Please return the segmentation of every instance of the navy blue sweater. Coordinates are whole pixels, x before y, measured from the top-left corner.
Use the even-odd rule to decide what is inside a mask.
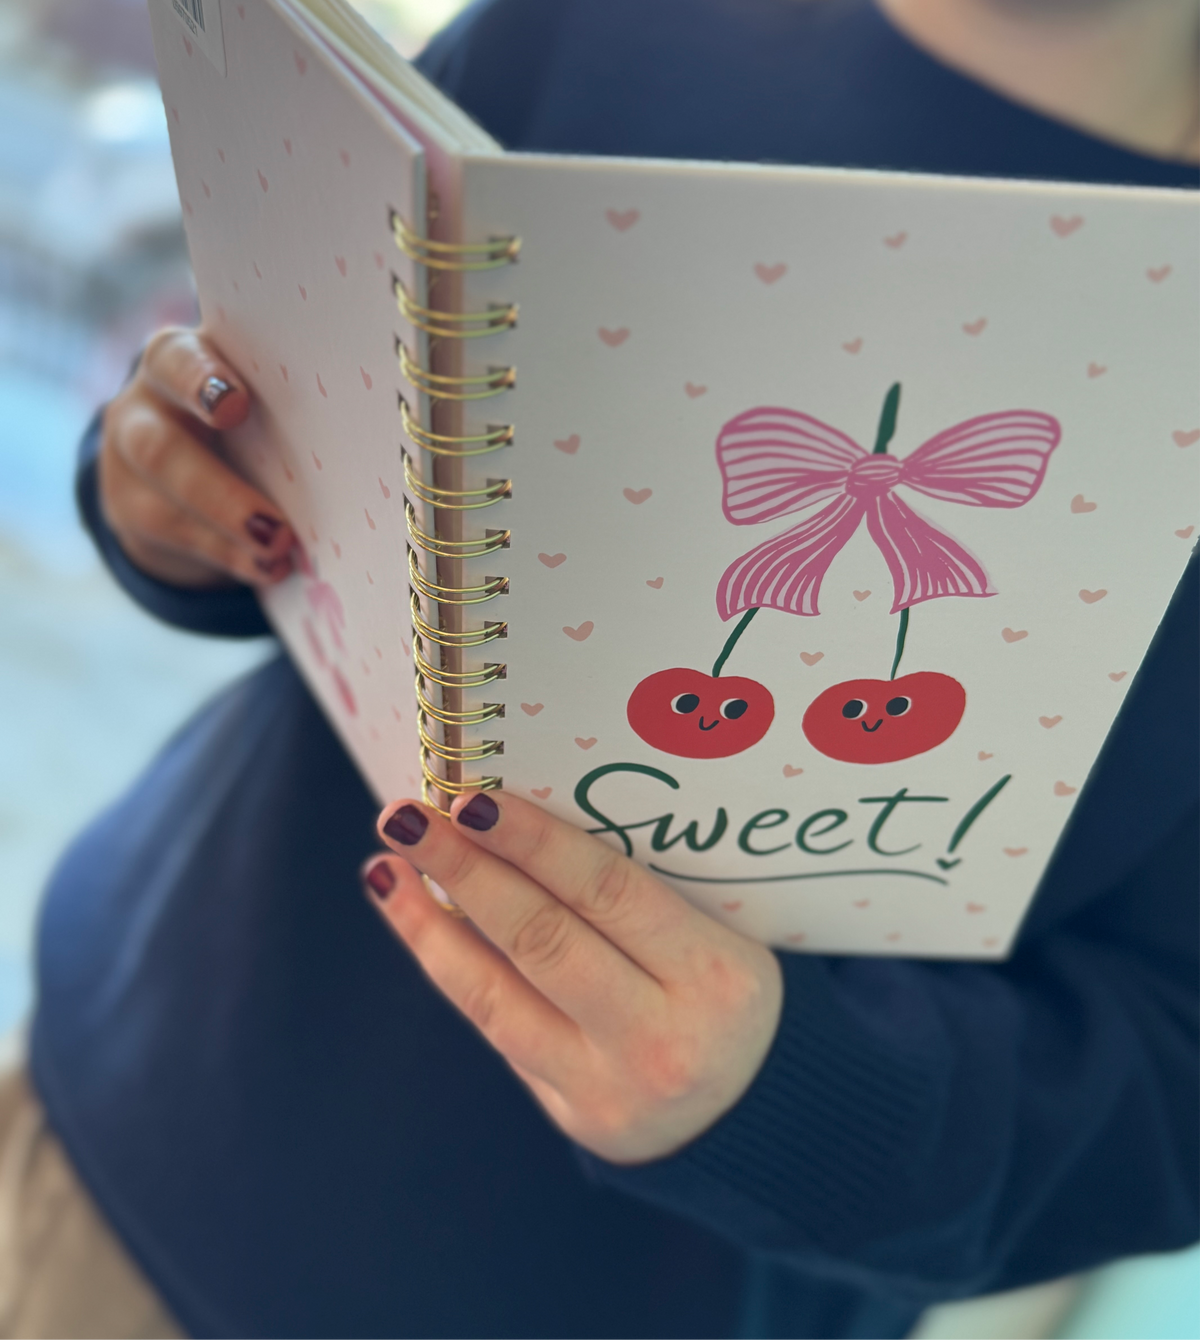
[[[372,800],[288,661],[279,657],[221,694],[181,729],[132,790],[79,837],[54,874],[41,920],[32,1067],[52,1122],[103,1210],[189,1331],[217,1335],[584,1336],[902,1336],[928,1303],[1066,1274],[1122,1254],[1181,1246],[1196,1236],[1197,828],[1197,580],[1194,560],[1008,963],[987,965],[781,955],[786,985],[781,1028],[760,1074],[736,1109],[673,1158],[621,1170],[576,1150],[549,1125],[508,1069],[427,983],[360,894],[355,870],[374,845]],[[939,65],[898,35],[864,0],[493,0],[473,7],[426,51],[423,68],[506,145],[548,151],[853,164],[932,171],[1195,186],[1196,171],[1128,153],[1023,109]],[[198,632],[250,637],[267,631],[251,592],[187,593],[147,579],[126,560],[97,508],[94,426],[82,448],[79,495],[85,520],[118,581],[154,616]]]

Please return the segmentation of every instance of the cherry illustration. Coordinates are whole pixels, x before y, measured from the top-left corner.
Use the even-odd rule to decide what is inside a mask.
[[[746,612],[726,643],[710,674],[691,668],[677,667],[656,672],[639,682],[626,705],[628,721],[639,737],[654,748],[676,756],[692,758],[724,758],[740,753],[760,741],[774,721],[774,699],[765,685],[747,677],[721,676],[723,666],[757,609]]]
[[[887,763],[909,758],[939,746],[953,734],[965,712],[966,692],[962,685],[949,675],[935,672],[918,672],[895,679],[856,679],[837,684],[823,691],[808,707],[801,722],[805,736],[818,751],[833,759],[853,763]]]

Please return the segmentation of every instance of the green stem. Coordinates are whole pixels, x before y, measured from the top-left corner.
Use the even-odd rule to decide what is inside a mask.
[[[905,607],[900,613],[899,627],[897,636],[895,654],[890,673],[889,679],[894,680],[903,654],[909,622],[909,608]]]
[[[895,432],[901,391],[901,383],[894,383],[886,394],[879,423],[873,454],[884,454]]]
[[[721,653],[714,664],[712,674],[714,678],[719,677],[722,669],[744,631],[758,611],[758,607],[754,607],[746,612],[726,641]]]

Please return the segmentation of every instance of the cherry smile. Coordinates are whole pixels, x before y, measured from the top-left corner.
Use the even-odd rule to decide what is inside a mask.
[[[707,732],[717,727],[720,723],[720,718],[714,720],[712,724],[708,726],[705,726],[703,716],[698,719],[699,730]]]
[[[873,732],[879,728],[882,723],[882,717],[872,726],[868,726],[864,720],[860,722],[860,724],[863,730],[869,732]]]

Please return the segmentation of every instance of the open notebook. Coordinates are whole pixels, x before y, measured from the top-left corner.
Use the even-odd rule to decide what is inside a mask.
[[[268,614],[381,801],[426,789],[439,806],[468,787],[501,785],[620,845],[721,920],[779,946],[826,952],[1003,957],[1183,571],[1196,518],[1197,203],[1188,193],[748,165],[505,154],[338,0],[151,0],[151,13],[185,219],[206,326],[254,390],[255,415],[227,446],[240,468],[285,508],[305,546],[304,570],[267,597]]]

